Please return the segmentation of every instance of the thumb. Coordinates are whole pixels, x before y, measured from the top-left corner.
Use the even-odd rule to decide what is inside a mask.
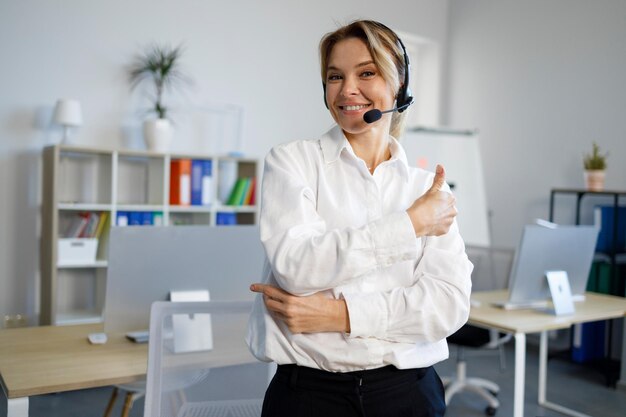
[[[443,166],[438,164],[436,167],[436,171],[432,186],[431,186],[430,190],[435,191],[439,191],[443,186],[445,182],[445,171]]]

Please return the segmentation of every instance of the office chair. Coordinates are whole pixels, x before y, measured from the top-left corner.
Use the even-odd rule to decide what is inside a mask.
[[[509,334],[501,334],[496,331],[481,328],[467,324],[447,339],[449,343],[457,346],[456,376],[442,378],[445,390],[445,396],[446,404],[449,404],[453,396],[463,391],[470,391],[482,397],[487,403],[485,413],[490,416],[494,416],[499,406],[498,396],[499,386],[493,382],[482,378],[468,377],[466,372],[467,366],[465,355],[466,348],[486,350],[498,350],[501,370],[505,365],[504,346],[513,336]],[[467,246],[466,251],[468,256],[474,265],[474,269],[472,274],[473,290],[480,290],[504,288],[508,287],[508,276],[513,259],[514,251],[509,250],[472,246]]]
[[[269,364],[260,362],[251,355],[245,342],[248,317],[252,303],[216,301],[200,302],[161,302],[153,303],[151,311],[147,379],[144,417],[257,417],[261,415],[262,400],[269,381]],[[181,320],[197,321],[202,318],[202,330],[195,326],[194,332],[179,331]],[[192,340],[190,344],[185,339],[198,335],[209,336],[199,343]]]
[[[126,392],[124,403],[122,409],[121,417],[128,417],[135,401],[145,396],[146,380],[125,384],[114,385],[112,393],[104,413],[104,417],[110,417],[118,395],[120,391]]]
[[[467,364],[465,356],[465,348],[484,349],[498,349],[500,354],[500,367],[504,368],[504,352],[503,347],[505,343],[512,339],[512,335],[508,334],[500,334],[496,331],[484,329],[470,325],[465,325],[458,331],[448,338],[448,343],[457,345],[457,351],[456,374],[454,378],[448,377],[442,379],[445,389],[445,396],[446,404],[449,404],[453,396],[458,393],[464,391],[470,391],[475,393],[482,397],[488,404],[484,412],[489,416],[494,416],[500,404],[497,398],[500,389],[496,383],[482,378],[474,377],[468,377],[466,372]]]

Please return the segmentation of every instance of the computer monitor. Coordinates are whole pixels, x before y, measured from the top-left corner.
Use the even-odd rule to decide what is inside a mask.
[[[550,292],[547,280],[545,275],[546,271],[563,270],[567,272],[573,298],[583,298],[585,292],[596,245],[599,229],[595,226],[557,226],[553,228],[536,225],[526,225],[524,229],[515,256],[511,270],[509,281],[509,299],[500,306],[507,308],[518,308],[544,304],[550,299]]]
[[[149,329],[150,306],[153,302],[167,300],[171,291],[209,290],[211,300],[254,300],[254,294],[248,289],[251,283],[261,281],[265,254],[259,235],[258,226],[224,226],[220,227],[198,226],[151,227],[149,226],[113,227],[110,233],[108,266],[104,315],[104,329],[106,333],[140,331]]]

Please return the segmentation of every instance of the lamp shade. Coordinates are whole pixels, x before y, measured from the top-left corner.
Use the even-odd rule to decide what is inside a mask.
[[[54,122],[61,125],[68,126],[78,126],[82,125],[82,113],[80,101],[73,99],[59,99],[56,104],[54,114]]]

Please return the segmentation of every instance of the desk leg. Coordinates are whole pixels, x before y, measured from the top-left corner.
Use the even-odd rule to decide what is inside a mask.
[[[539,367],[538,396],[538,404],[542,407],[556,411],[565,415],[576,417],[590,417],[590,416],[548,401],[546,397],[547,377],[548,338],[547,331],[542,331],[540,335]]]
[[[626,317],[623,321],[623,332],[622,343],[621,362],[620,380],[617,383],[618,388],[626,392]]]
[[[543,331],[540,335],[539,365],[538,386],[538,403],[543,406],[546,402],[547,370],[547,344],[547,332]]]
[[[24,397],[18,398],[7,399],[4,396],[3,400],[6,400],[6,417],[28,417],[29,407],[29,402],[28,397]]]
[[[526,338],[525,333],[515,333],[515,369],[514,392],[514,410],[513,417],[524,417],[524,399],[525,377]]]

